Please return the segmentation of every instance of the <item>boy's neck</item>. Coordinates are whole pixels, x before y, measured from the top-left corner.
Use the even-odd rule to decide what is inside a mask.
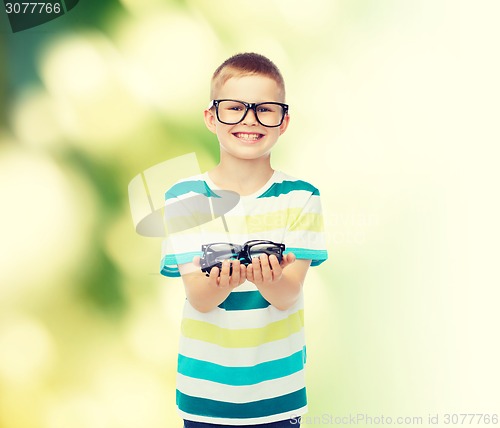
[[[274,173],[270,163],[270,157],[258,160],[232,159],[228,162],[221,158],[221,162],[213,169],[209,173],[211,180],[220,188],[236,192],[242,196],[253,194],[265,185]]]

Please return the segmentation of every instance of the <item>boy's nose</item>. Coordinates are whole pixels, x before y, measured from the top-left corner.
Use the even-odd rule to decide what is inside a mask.
[[[248,109],[248,110],[244,118],[243,118],[241,123],[244,124],[254,124],[258,122],[257,120],[255,111],[252,109]]]

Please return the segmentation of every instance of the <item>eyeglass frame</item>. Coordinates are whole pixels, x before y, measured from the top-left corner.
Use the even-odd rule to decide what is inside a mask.
[[[244,101],[232,99],[218,99],[216,100],[211,100],[209,104],[208,109],[209,110],[213,107],[215,107],[217,120],[222,123],[228,125],[235,125],[243,121],[247,115],[249,110],[253,110],[255,117],[259,124],[265,127],[272,128],[281,126],[283,122],[286,115],[288,115],[289,105],[284,103],[274,102],[249,103]],[[227,101],[238,102],[244,105],[246,110],[241,119],[237,122],[225,122],[220,119],[219,114],[219,102]],[[257,106],[268,104],[278,105],[282,107],[283,113],[280,122],[276,125],[267,125],[261,122],[258,116]]]
[[[281,263],[285,249],[286,249],[285,244],[281,243],[277,243],[267,240],[251,240],[246,242],[242,245],[225,242],[220,242],[208,244],[203,244],[201,248],[203,253],[202,257],[200,259],[200,265],[201,271],[205,273],[208,278],[210,272],[213,267],[218,267],[220,272],[222,268],[222,262],[218,262],[213,264],[208,264],[206,258],[205,258],[207,250],[210,246],[224,244],[232,246],[234,251],[233,253],[236,257],[230,260],[238,260],[246,265],[251,264],[252,260],[249,253],[250,248],[257,243],[270,244],[274,247],[276,247],[280,250],[278,254],[274,253],[270,255],[276,255],[279,263]],[[232,273],[232,264],[230,267],[230,276]],[[241,250],[236,251],[238,247]]]

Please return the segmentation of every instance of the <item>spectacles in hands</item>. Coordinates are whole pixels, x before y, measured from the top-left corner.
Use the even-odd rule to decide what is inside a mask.
[[[222,262],[225,260],[238,260],[246,266],[252,263],[252,258],[257,258],[264,254],[270,256],[275,254],[280,264],[283,259],[283,253],[285,249],[285,245],[281,243],[277,243],[266,240],[251,240],[242,245],[230,243],[215,243],[202,245],[202,250],[203,254],[200,260],[201,271],[208,277],[210,272],[213,267],[218,267],[220,272],[222,268]],[[229,274],[232,275],[232,265]]]

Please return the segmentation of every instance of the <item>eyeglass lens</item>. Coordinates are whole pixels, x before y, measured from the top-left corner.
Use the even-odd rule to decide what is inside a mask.
[[[262,244],[256,244],[251,246],[248,251],[249,253],[250,258],[259,257],[263,254],[271,255],[275,255],[279,257],[281,255],[280,248],[277,246],[273,246],[268,243]]]
[[[222,243],[220,244],[211,244],[207,252],[207,258],[210,263],[219,262],[230,259],[237,258],[239,253],[241,249],[235,245]]]
[[[229,124],[236,124],[242,121],[247,111],[245,104],[237,101],[224,100],[218,102],[218,117],[221,122]],[[272,127],[280,125],[283,119],[285,111],[281,105],[272,103],[264,103],[256,106],[255,110],[258,121],[263,125]]]

